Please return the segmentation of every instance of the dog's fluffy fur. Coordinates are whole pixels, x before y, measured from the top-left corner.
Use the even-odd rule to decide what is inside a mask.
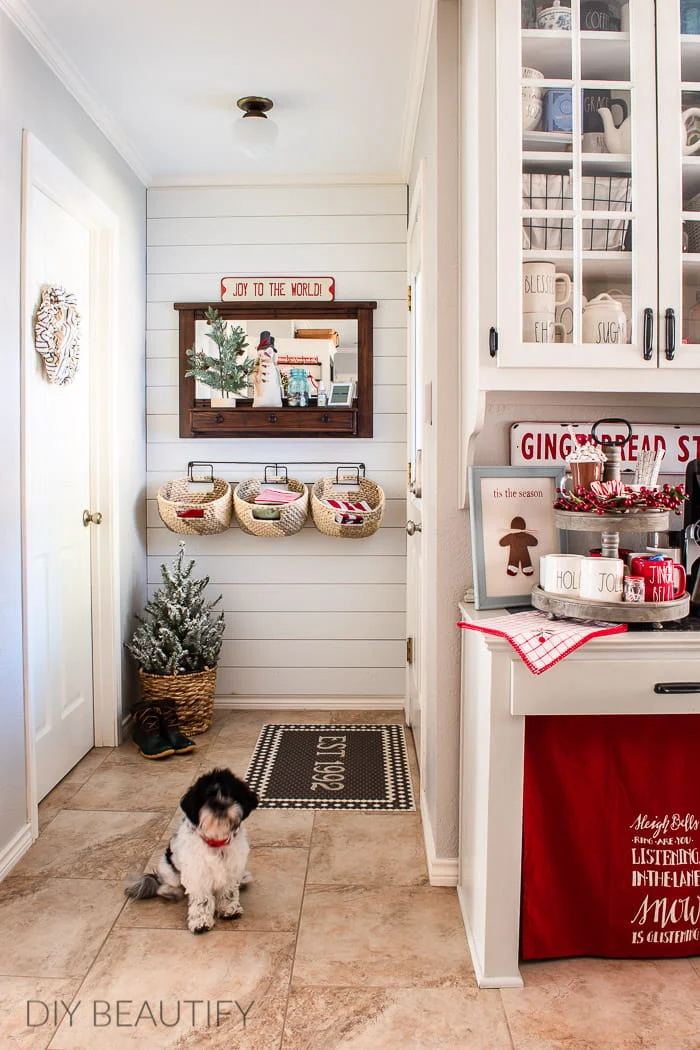
[[[188,928],[194,933],[205,933],[214,926],[215,915],[225,919],[235,919],[244,912],[239,899],[239,887],[251,881],[251,875],[246,870],[249,848],[243,821],[258,804],[257,795],[228,769],[216,769],[199,778],[179,802],[184,815],[159,863],[157,871],[130,878],[125,892],[130,898],[141,899],[157,896],[179,901],[185,893],[188,897]]]

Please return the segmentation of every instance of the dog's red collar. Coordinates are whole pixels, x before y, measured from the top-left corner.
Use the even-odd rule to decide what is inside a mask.
[[[231,835],[225,839],[211,839],[206,837],[202,835],[203,840],[209,847],[214,848],[221,848],[229,844],[231,839]]]

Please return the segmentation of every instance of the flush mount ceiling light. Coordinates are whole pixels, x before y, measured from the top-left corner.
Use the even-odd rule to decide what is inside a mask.
[[[243,111],[243,117],[234,124],[233,132],[235,141],[247,156],[257,158],[267,156],[272,152],[277,138],[278,128],[274,122],[267,117],[267,112],[273,108],[273,102],[266,98],[254,96],[237,99],[236,105]]]

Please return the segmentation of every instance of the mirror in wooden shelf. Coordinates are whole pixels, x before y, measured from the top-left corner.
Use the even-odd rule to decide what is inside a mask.
[[[271,301],[247,303],[175,303],[174,308],[179,312],[179,400],[180,436],[189,438],[234,437],[373,437],[373,314],[377,302],[330,302],[284,303]],[[186,352],[194,346],[214,356],[216,351],[206,334],[209,326],[205,313],[211,308],[217,309],[219,317],[232,327],[237,326],[245,330],[247,341],[246,355],[255,358],[261,332],[266,331],[273,337],[283,388],[282,406],[278,408],[253,407],[252,387],[228,405],[220,403],[215,391],[185,374],[192,366]],[[310,393],[309,404],[303,407],[288,405],[286,394],[287,379],[292,368],[306,368]],[[332,383],[354,383],[354,394],[351,405],[332,406],[317,406],[317,391],[322,381],[329,396]]]

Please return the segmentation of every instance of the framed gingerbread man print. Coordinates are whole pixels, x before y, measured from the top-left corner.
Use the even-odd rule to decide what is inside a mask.
[[[561,467],[494,467],[469,467],[470,510],[475,602],[476,609],[499,608],[530,605],[531,588],[539,582],[539,560],[542,555],[560,552],[560,535],[554,524],[553,505],[556,498],[557,480],[562,474]]]

